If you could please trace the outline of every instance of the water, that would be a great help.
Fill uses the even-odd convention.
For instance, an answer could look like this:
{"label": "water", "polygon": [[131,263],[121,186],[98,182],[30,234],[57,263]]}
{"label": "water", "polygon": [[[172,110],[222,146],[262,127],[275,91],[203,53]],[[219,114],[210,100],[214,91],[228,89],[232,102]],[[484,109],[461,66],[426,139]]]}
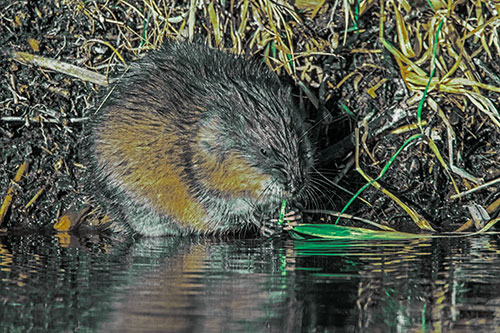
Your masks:
{"label": "water", "polygon": [[92,239],[61,238],[55,236],[26,235],[0,237],[0,331],[29,332],[87,331],[152,332],[354,332],[462,331],[495,332],[500,323],[500,274],[499,237],[495,235],[466,238],[379,242],[320,242],[232,240],[162,238],[140,240],[133,243],[108,242]]}

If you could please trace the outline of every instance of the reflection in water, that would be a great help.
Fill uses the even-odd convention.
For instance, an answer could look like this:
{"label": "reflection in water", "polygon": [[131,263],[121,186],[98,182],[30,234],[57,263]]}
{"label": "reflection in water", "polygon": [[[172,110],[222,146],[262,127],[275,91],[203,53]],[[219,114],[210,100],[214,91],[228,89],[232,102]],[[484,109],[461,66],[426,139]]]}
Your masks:
{"label": "reflection in water", "polygon": [[48,330],[53,331],[188,331],[209,332],[228,331],[320,331],[341,328],[345,331],[401,331],[416,330],[439,331],[494,331],[500,323],[500,262],[498,239],[494,236],[460,239],[433,239],[391,242],[319,242],[235,240],[222,240],[191,238],[167,238],[143,239],[129,243],[114,243],[92,240],[82,241],[85,245],[62,247],[58,239],[50,236],[29,235],[0,238],[0,323],[2,331]]}

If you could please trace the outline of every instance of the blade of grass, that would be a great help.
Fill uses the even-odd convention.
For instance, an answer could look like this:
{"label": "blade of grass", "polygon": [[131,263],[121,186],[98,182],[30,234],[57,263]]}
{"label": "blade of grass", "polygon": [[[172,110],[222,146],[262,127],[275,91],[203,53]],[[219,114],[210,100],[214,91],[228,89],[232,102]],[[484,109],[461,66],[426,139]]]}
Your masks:
{"label": "blade of grass", "polygon": [[[7,194],[0,209],[0,225],[1,225],[13,198],[14,194],[14,187],[15,186],[11,185],[8,190]],[[20,181],[26,170],[28,165],[28,161],[24,161],[24,163],[20,165],[14,178],[13,182],[17,183]]]}
{"label": "blade of grass", "polygon": [[210,21],[212,25],[214,36],[216,41],[216,45],[219,46],[221,42],[222,38],[222,35],[220,29],[218,17],[215,10],[214,6],[214,2],[210,2],[209,7],[208,5],[208,10]]}
{"label": "blade of grass", "polygon": [[396,20],[396,28],[400,47],[404,55],[408,57],[414,57],[415,54],[411,45],[411,41],[410,41],[406,27],[406,23],[402,17],[398,8],[396,0],[393,3],[395,16]]}
{"label": "blade of grass", "polygon": [[421,100],[418,107],[417,112],[417,116],[418,122],[422,132],[423,133],[421,114],[422,112],[424,102],[427,95],[430,84],[435,73],[436,67],[435,65],[437,48],[438,43],[439,33],[442,27],[444,21],[442,20],[441,20],[436,31],[433,47],[433,56],[431,60],[431,71],[428,82],[426,86]]}
{"label": "blade of grass", "polygon": [[345,239],[354,240],[404,240],[420,238],[427,238],[434,237],[434,235],[424,234],[417,234],[389,231],[380,231],[363,228],[341,226],[330,224],[299,224],[289,231],[290,236],[295,239],[320,238],[320,239],[337,240]]}

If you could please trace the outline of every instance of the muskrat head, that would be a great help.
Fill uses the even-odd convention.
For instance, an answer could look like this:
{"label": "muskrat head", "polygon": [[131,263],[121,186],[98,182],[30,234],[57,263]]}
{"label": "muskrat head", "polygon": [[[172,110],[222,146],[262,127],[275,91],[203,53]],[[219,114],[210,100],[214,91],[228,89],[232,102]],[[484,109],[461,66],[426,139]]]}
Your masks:
{"label": "muskrat head", "polygon": [[210,170],[206,176],[207,186],[218,190],[227,196],[249,198],[257,206],[278,208],[283,199],[302,201],[307,193],[310,172],[312,165],[312,150],[310,140],[305,130],[302,116],[291,103],[290,89],[279,82],[277,77],[273,74],[263,80],[254,84],[233,80],[227,84],[224,93],[220,93],[214,101],[207,106],[207,118],[200,130],[198,141],[205,155],[206,170]]}

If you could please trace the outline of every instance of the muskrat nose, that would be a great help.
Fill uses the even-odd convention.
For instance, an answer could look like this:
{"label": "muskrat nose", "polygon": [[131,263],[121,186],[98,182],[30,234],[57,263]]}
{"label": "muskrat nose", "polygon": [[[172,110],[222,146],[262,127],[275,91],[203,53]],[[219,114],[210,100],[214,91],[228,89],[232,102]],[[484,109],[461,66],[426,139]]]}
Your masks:
{"label": "muskrat nose", "polygon": [[289,180],[285,188],[285,194],[288,196],[292,197],[296,195],[298,191],[298,188],[294,180]]}
{"label": "muskrat nose", "polygon": [[296,196],[300,190],[302,186],[302,181],[301,177],[292,172],[288,172],[286,175],[286,179],[285,190],[286,194],[290,197]]}

